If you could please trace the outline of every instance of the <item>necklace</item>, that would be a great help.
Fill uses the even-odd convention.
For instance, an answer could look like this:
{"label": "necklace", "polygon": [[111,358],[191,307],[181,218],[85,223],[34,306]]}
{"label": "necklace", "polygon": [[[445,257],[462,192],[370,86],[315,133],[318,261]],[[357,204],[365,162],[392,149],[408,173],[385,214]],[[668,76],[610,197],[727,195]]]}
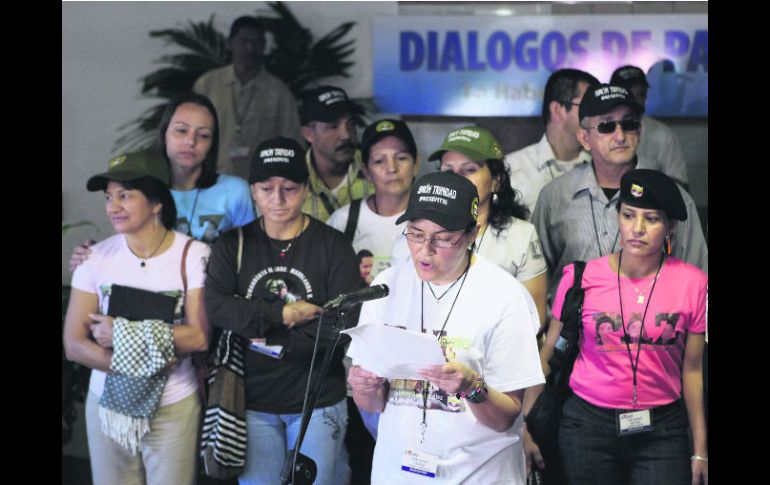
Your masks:
{"label": "necklace", "polygon": [[449,287],[444,293],[437,297],[430,283],[431,282],[427,282],[428,287],[431,293],[436,300],[436,301],[440,301],[457,283],[466,273],[467,275],[467,267],[466,269],[461,276],[459,276]]}
{"label": "necklace", "polygon": [[166,229],[164,234],[160,241],[153,252],[145,257],[138,255],[131,247],[127,240],[126,243],[129,249],[137,258],[141,259],[140,266],[143,269],[146,265],[146,260],[154,256],[161,246],[165,239],[169,231],[170,230]]}
{"label": "necklace", "polygon": [[200,192],[200,188],[198,188],[197,190],[196,188],[196,193],[194,201],[191,212],[189,218],[189,230],[187,235],[192,236],[194,216],[197,205],[198,197]]}
{"label": "necklace", "polygon": [[475,253],[478,254],[480,250],[481,245],[488,229],[489,224],[487,222],[482,229],[481,236],[478,243],[476,247]]}
{"label": "necklace", "polygon": [[287,246],[283,249],[279,247],[267,233],[265,229],[264,222],[264,218],[260,218],[261,227],[263,231],[266,235],[268,240],[272,247],[274,247],[279,253],[279,255],[282,259],[286,255],[291,248],[294,242],[301,232],[304,225],[304,212],[301,218],[301,222],[297,231],[293,238],[289,242]]}
{"label": "necklace", "polygon": [[[644,304],[645,300],[645,292],[641,291],[631,283],[633,288],[637,295],[637,304]],[[654,276],[652,283],[650,284],[650,288],[651,290],[654,286],[659,276],[659,273],[656,273],[655,278]],[[630,278],[629,281],[630,283]]]}

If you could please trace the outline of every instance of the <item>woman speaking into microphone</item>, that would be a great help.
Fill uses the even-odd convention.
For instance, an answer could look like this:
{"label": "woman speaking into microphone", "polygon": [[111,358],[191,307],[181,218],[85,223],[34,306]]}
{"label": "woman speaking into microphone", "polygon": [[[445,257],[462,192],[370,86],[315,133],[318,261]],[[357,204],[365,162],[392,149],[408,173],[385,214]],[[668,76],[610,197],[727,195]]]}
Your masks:
{"label": "woman speaking into microphone", "polygon": [[534,334],[539,322],[535,304],[522,284],[500,267],[473,253],[472,248],[477,234],[478,192],[473,183],[462,176],[447,171],[423,175],[412,187],[406,212],[395,223],[407,221],[405,232],[412,260],[392,267],[378,275],[373,284],[386,284],[391,291],[388,297],[364,303],[359,321],[363,324],[387,325],[433,335],[441,345],[447,363],[419,369],[421,380],[385,379],[355,364],[361,350],[354,339],[348,353],[354,361],[349,376],[355,402],[363,410],[381,414],[372,468],[372,484],[399,483],[492,483],[525,484],[525,469],[513,458],[512,448],[521,438],[523,389],[544,382]]}

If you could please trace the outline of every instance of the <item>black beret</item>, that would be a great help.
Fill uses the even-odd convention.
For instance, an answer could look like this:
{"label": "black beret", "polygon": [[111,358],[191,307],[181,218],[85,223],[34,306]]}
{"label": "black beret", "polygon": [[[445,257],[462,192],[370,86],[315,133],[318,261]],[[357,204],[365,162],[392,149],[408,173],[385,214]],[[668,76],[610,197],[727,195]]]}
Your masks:
{"label": "black beret", "polygon": [[647,169],[633,169],[622,176],[621,181],[619,199],[630,206],[647,209],[659,210],[665,212],[670,219],[683,221],[687,219],[687,213],[685,204],[679,188],[672,179],[660,171]]}

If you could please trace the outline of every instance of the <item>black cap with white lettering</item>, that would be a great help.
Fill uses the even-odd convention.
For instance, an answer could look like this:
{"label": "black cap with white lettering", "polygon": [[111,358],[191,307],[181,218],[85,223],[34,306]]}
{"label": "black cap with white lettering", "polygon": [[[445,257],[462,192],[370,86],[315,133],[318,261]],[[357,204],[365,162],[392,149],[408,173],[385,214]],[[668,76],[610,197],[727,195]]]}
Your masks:
{"label": "black cap with white lettering", "polygon": [[450,172],[433,172],[422,176],[414,183],[410,191],[408,206],[404,214],[397,219],[396,225],[408,220],[427,219],[451,231],[466,229],[476,226],[478,215],[479,196],[475,185],[463,176]]}
{"label": "black cap with white lettering", "polygon": [[579,120],[581,121],[586,117],[603,115],[609,113],[619,106],[628,106],[640,116],[645,110],[633,97],[626,88],[618,85],[608,84],[593,84],[587,88],[579,107]]}
{"label": "black cap with white lettering", "polygon": [[298,142],[292,139],[283,137],[277,137],[263,142],[257,147],[250,167],[249,184],[262,181],[274,176],[282,177],[298,183],[306,183],[309,177],[309,173],[304,158],[305,151]]}

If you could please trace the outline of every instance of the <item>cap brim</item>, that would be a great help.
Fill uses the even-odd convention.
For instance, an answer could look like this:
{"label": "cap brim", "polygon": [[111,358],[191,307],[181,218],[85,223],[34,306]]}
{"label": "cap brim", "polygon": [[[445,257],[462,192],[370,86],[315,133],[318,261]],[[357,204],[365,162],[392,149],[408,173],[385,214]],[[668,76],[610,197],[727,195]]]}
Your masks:
{"label": "cap brim", "polygon": [[313,121],[330,122],[335,121],[347,114],[354,115],[353,105],[348,101],[346,102],[339,102],[323,110],[323,114],[318,114],[312,117],[309,121]]}
{"label": "cap brim", "polygon": [[436,151],[432,153],[428,159],[429,161],[440,160],[444,153],[448,151],[454,151],[462,154],[466,156],[471,160],[477,162],[484,161],[491,158],[485,154],[478,152],[467,147],[452,147],[450,148],[443,148]]}
{"label": "cap brim", "polygon": [[113,171],[92,176],[87,183],[87,191],[101,191],[105,190],[110,180],[121,182],[125,182],[138,179],[150,175],[142,174],[138,174],[134,172],[122,171]]}
{"label": "cap brim", "polygon": [[270,169],[268,170],[262,170],[257,174],[250,175],[248,181],[251,184],[266,180],[272,177],[282,177],[297,183],[306,183],[310,175],[307,173],[301,174],[294,170],[280,169]]}
{"label": "cap brim", "polygon": [[401,216],[396,221],[396,225],[403,223],[401,222],[422,219],[427,219],[450,231],[455,231],[464,229],[474,222],[470,216],[464,221],[460,218],[430,209],[421,209],[409,209]]}

